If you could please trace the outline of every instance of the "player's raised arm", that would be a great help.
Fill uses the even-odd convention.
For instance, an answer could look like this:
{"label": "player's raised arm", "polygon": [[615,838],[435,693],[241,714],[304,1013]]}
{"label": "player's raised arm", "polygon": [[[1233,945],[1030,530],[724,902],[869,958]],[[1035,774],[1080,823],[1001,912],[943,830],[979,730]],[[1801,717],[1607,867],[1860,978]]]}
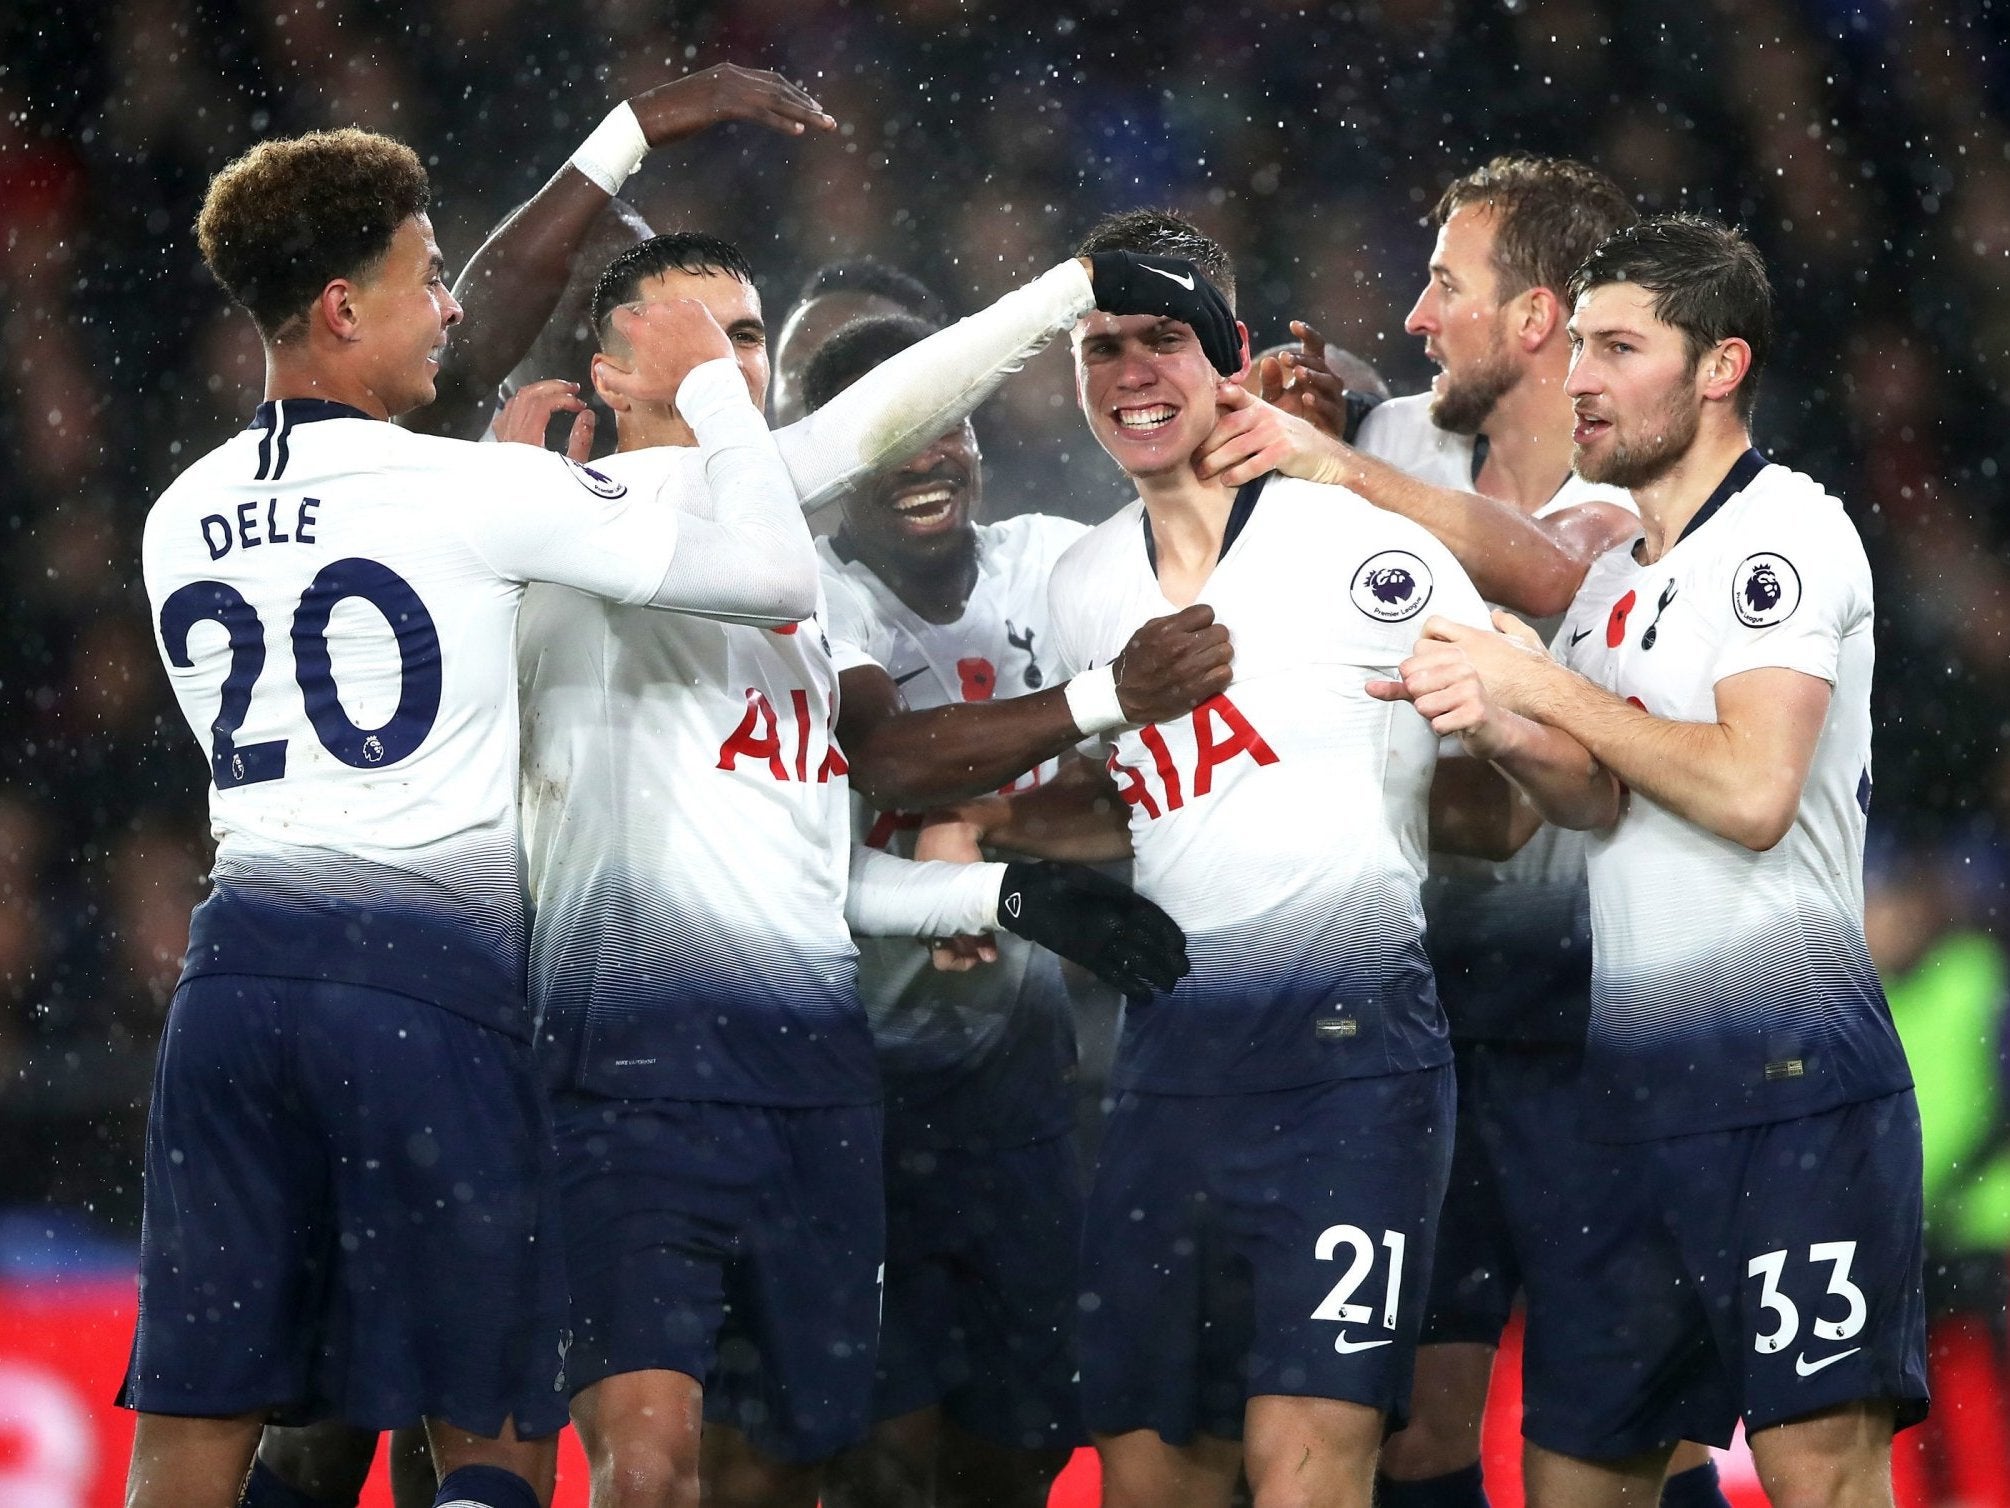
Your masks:
{"label": "player's raised arm", "polygon": [[[554,508],[539,478],[551,464],[539,455],[518,507],[478,515],[474,527],[493,566],[518,579],[558,582],[626,602],[769,626],[797,622],[815,612],[818,580],[814,550],[770,431],[752,400],[724,332],[701,303],[680,299],[621,307],[612,316],[620,351],[598,374],[604,386],[630,402],[674,405],[697,438],[700,462],[713,507],[710,519],[680,509],[691,485],[687,451],[677,448],[638,451],[616,477],[557,461],[593,498],[562,490],[564,507]],[[512,471],[534,458],[484,457]]]}
{"label": "player's raised arm", "polygon": [[1109,253],[1070,259],[983,309],[887,360],[812,415],[779,431],[782,452],[807,512],[815,510],[869,472],[904,459],[973,411],[1006,377],[1092,308],[1115,314],[1156,313],[1193,323],[1218,371],[1240,367],[1238,326],[1222,295],[1190,264],[1178,258]]}
{"label": "player's raised arm", "polygon": [[530,349],[561,299],[575,258],[599,217],[648,153],[726,121],[746,121],[789,135],[833,128],[835,123],[809,94],[775,73],[722,64],[643,92],[617,105],[536,195],[494,230],[462,271],[455,294],[471,317],[465,334],[456,341],[437,378],[437,401],[405,421],[420,432],[477,439],[498,385]]}

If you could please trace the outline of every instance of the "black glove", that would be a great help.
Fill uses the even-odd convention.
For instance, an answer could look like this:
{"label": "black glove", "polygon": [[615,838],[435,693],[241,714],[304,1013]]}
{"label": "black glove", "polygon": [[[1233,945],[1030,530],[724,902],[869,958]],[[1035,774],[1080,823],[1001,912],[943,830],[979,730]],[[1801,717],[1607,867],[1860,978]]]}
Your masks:
{"label": "black glove", "polygon": [[1225,379],[1241,368],[1241,344],[1233,311],[1218,289],[1189,261],[1175,257],[1114,251],[1091,254],[1092,284],[1097,308],[1112,315],[1146,314],[1172,317],[1192,327],[1209,361]]}
{"label": "black glove", "polygon": [[1133,1000],[1141,1000],[1170,989],[1189,969],[1183,931],[1158,906],[1092,869],[1069,863],[1043,861],[1008,863],[999,894],[998,915],[1002,927],[1086,968]]}

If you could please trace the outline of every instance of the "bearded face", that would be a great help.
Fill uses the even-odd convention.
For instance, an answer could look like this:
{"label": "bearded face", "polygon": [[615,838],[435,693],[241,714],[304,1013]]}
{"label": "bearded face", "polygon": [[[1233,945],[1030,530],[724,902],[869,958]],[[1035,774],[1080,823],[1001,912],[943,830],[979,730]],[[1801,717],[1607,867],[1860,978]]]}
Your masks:
{"label": "bearded face", "polygon": [[1497,317],[1490,329],[1487,345],[1458,366],[1447,363],[1436,386],[1430,411],[1434,424],[1451,433],[1471,436],[1481,432],[1500,400],[1515,386],[1519,376]]}

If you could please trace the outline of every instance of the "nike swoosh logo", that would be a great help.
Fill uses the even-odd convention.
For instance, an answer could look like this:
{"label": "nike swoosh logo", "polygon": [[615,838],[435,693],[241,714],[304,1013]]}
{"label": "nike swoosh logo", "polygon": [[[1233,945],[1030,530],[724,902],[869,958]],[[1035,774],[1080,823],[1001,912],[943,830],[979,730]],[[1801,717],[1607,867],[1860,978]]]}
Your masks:
{"label": "nike swoosh logo", "polygon": [[1154,273],[1176,283],[1188,291],[1193,291],[1195,287],[1195,282],[1192,274],[1181,275],[1140,262],[1144,270]]}
{"label": "nike swoosh logo", "polygon": [[1804,1353],[1795,1355],[1795,1368],[1797,1375],[1804,1378],[1811,1376],[1836,1362],[1858,1353],[1863,1348],[1856,1347],[1832,1355],[1813,1363],[1807,1361]]}
{"label": "nike swoosh logo", "polygon": [[904,675],[893,677],[895,686],[903,685],[907,682],[927,672],[929,667],[925,665]]}
{"label": "nike swoosh logo", "polygon": [[1370,1341],[1351,1341],[1343,1329],[1335,1338],[1334,1349],[1341,1354],[1352,1354],[1393,1344],[1393,1338]]}
{"label": "nike swoosh logo", "polygon": [[1574,632],[1571,637],[1570,643],[1573,647],[1587,637],[1593,631],[1590,629]]}

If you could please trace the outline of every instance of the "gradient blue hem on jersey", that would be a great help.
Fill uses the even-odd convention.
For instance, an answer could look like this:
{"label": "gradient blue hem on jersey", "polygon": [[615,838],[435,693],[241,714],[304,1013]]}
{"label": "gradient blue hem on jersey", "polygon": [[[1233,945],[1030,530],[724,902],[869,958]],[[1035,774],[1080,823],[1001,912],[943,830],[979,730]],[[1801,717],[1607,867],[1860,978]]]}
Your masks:
{"label": "gradient blue hem on jersey", "polygon": [[1006,1007],[1017,1020],[982,1051],[919,1066],[914,1052],[889,1053],[884,1037],[875,1037],[889,1139],[907,1147],[975,1150],[1020,1147],[1069,1132],[1076,1122],[1077,1056],[1072,1015],[1067,1013],[1064,993],[1061,1010],[1031,1010],[1023,999]]}
{"label": "gradient blue hem on jersey", "polygon": [[1425,943],[1435,973],[1438,992],[1453,1041],[1516,1041],[1581,1047],[1589,1023],[1592,952],[1588,888],[1581,874],[1575,882],[1473,880],[1462,875],[1430,876],[1423,886],[1423,902],[1428,922]]}
{"label": "gradient blue hem on jersey", "polygon": [[555,1091],[576,1090],[612,1098],[685,1100],[800,1108],[877,1104],[881,1096],[869,1024],[856,990],[856,959],[848,935],[840,932],[838,945],[811,947],[779,930],[766,937],[692,910],[656,889],[605,879],[553,903],[541,903],[533,930],[531,984],[547,1081]]}
{"label": "gradient blue hem on jersey", "polygon": [[1597,1141],[1641,1141],[1790,1120],[1909,1089],[1913,1081],[1860,928],[1819,927],[1802,921],[1647,978],[1595,977],[1585,1064],[1588,1134]]}
{"label": "gradient blue hem on jersey", "polygon": [[1228,933],[1188,936],[1192,971],[1172,993],[1126,1007],[1111,1083],[1116,1089],[1168,1095],[1237,1095],[1425,1070],[1450,1063],[1453,1051],[1414,917],[1399,907],[1363,903],[1343,918],[1280,918],[1268,930],[1247,926]]}
{"label": "gradient blue hem on jersey", "polygon": [[453,911],[331,900],[319,904],[297,896],[260,898],[220,879],[191,915],[189,945],[180,978],[184,981],[217,974],[344,984],[394,993],[430,1003],[523,1042],[531,1040],[521,927],[475,925]]}

